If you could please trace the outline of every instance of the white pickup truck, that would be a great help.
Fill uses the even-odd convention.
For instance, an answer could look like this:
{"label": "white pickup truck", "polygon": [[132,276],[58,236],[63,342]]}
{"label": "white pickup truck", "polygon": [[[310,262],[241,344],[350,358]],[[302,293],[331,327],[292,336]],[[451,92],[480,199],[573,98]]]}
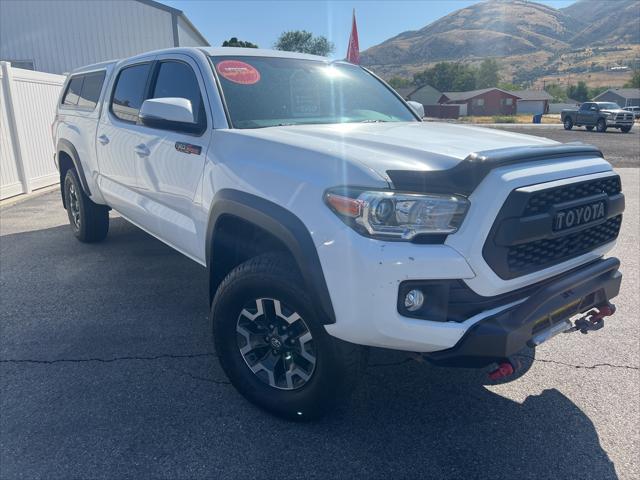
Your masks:
{"label": "white pickup truck", "polygon": [[437,365],[485,367],[497,364],[491,378],[507,377],[513,370],[513,356],[564,331],[599,329],[615,308],[608,302],[618,294],[621,278],[618,259],[604,257],[618,237],[624,208],[620,179],[596,148],[469,126],[422,122],[418,112],[375,75],[360,66],[309,55],[251,49],[180,48],[143,54],[129,59],[81,68],[70,74],[60,99],[53,131],[63,201],[74,233],[81,242],[97,242],[107,237],[110,209],[209,270],[212,327],[217,355],[231,381],[250,401],[278,415],[295,419],[315,419],[346,396],[366,365],[366,346],[418,352]]}

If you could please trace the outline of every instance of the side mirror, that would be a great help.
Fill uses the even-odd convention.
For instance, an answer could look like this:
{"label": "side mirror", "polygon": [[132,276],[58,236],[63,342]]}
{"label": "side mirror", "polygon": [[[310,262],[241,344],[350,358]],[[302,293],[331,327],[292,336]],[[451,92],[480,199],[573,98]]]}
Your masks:
{"label": "side mirror", "polygon": [[185,98],[171,97],[150,99],[144,101],[140,109],[139,114],[140,122],[144,125],[154,128],[189,132],[194,134],[199,130],[199,126],[195,121],[194,114],[192,108],[191,101]]}
{"label": "side mirror", "polygon": [[419,116],[421,119],[425,116],[424,107],[421,103],[413,101],[409,101],[407,102]]}

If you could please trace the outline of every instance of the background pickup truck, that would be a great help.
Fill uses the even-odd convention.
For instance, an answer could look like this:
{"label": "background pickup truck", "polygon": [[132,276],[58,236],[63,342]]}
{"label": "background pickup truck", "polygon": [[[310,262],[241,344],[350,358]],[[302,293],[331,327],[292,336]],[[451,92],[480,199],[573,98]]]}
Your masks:
{"label": "background pickup truck", "polygon": [[608,127],[617,128],[626,134],[630,131],[634,122],[634,113],[623,110],[616,103],[608,102],[586,102],[581,105],[579,109],[566,109],[561,111],[561,121],[563,122],[565,130],[570,130],[575,126],[585,126],[587,130],[591,131],[595,127],[598,132],[605,133]]}

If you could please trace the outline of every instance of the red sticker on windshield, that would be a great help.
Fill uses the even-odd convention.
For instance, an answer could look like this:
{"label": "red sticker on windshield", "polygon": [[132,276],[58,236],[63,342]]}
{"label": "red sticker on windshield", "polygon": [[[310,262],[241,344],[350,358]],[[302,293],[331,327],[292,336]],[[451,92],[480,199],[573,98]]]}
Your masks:
{"label": "red sticker on windshield", "polygon": [[217,70],[220,75],[230,81],[240,84],[249,85],[257,83],[260,79],[260,73],[252,66],[244,62],[235,60],[226,60],[218,63],[216,67]]}

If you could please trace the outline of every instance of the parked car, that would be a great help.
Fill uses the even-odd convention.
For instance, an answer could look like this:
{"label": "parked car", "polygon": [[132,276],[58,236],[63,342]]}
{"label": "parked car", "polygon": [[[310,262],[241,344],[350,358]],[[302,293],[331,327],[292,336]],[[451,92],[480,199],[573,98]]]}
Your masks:
{"label": "parked car", "polygon": [[98,242],[108,236],[110,208],[208,270],[211,320],[217,356],[230,381],[248,399],[268,411],[292,419],[314,419],[345,398],[365,369],[367,346],[417,352],[439,366],[494,367],[491,379],[508,378],[516,366],[512,357],[526,347],[535,347],[561,332],[599,330],[620,287],[619,260],[604,257],[618,238],[625,203],[619,177],[595,147],[455,124],[423,123],[416,111],[379,78],[359,66],[315,56],[278,51],[226,48],[179,48],[143,54],[114,63],[84,67],[71,73],[61,95],[53,128],[62,199],[74,235],[82,242]]}
{"label": "parked car", "polygon": [[628,106],[630,107],[625,107],[622,109],[630,112],[634,114],[634,118],[636,119],[640,118],[640,106]]}
{"label": "parked car", "polygon": [[621,109],[618,104],[611,102],[586,102],[581,105],[579,109],[565,109],[561,111],[561,121],[563,122],[565,130],[570,130],[575,126],[585,126],[587,130],[591,131],[595,127],[597,131],[602,133],[606,132],[607,128],[617,128],[626,134],[630,131],[634,122],[634,115],[625,110]]}

